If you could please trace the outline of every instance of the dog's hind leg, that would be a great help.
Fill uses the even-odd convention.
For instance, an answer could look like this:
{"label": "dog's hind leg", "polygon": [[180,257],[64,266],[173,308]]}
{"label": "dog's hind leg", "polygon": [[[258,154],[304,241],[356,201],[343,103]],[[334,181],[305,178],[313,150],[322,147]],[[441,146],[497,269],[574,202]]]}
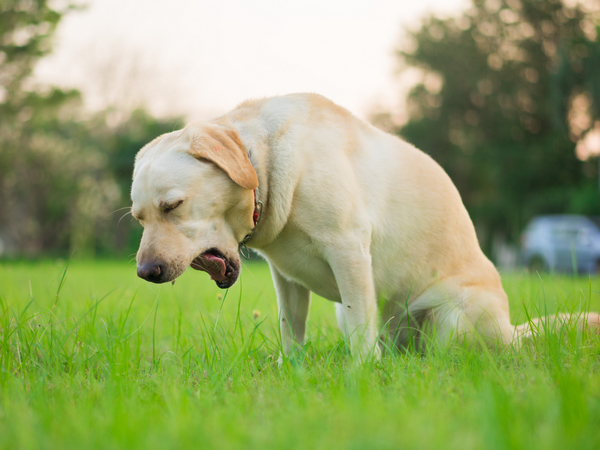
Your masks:
{"label": "dog's hind leg", "polygon": [[410,347],[423,351],[429,348],[446,348],[457,343],[479,344],[494,347],[510,344],[514,338],[514,327],[510,324],[507,299],[503,291],[461,285],[452,279],[445,279],[431,286],[408,304],[408,310],[400,304],[394,304],[392,310],[386,314],[386,305],[382,309],[382,318],[388,321],[388,340],[392,340],[399,349]]}
{"label": "dog's hind leg", "polygon": [[500,290],[486,289],[475,286],[457,286],[451,280],[447,283],[442,282],[438,289],[442,296],[443,301],[432,308],[423,325],[424,334],[433,338],[428,341],[435,345],[447,346],[453,341],[475,345],[484,345],[490,348],[498,348],[511,344],[515,337],[514,327],[510,323],[508,301],[504,292]]}

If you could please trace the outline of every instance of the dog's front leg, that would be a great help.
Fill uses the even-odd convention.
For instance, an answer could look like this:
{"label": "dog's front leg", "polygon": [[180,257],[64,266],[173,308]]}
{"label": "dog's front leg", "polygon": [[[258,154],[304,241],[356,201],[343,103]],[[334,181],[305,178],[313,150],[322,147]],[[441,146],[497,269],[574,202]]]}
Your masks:
{"label": "dog's front leg", "polygon": [[306,288],[283,277],[279,271],[271,264],[270,267],[277,295],[278,311],[282,343],[283,354],[287,357],[293,357],[297,351],[304,343],[306,325],[310,304],[310,298],[311,292]]}
{"label": "dog's front leg", "polygon": [[357,243],[353,245],[349,239],[339,247],[332,250],[329,255],[329,262],[335,277],[341,297],[342,304],[338,309],[346,329],[342,331],[348,334],[352,355],[359,362],[364,362],[373,357],[378,360],[380,356],[380,349],[378,345],[378,318],[377,305],[374,285],[371,256],[368,252],[368,246]]}

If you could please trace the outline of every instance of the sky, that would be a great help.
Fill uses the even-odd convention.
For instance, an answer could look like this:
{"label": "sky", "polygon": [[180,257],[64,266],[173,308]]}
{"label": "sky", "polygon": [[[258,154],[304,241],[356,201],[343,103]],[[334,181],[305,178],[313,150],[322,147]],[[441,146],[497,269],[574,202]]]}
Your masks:
{"label": "sky", "polygon": [[40,62],[35,73],[40,81],[82,90],[88,107],[93,110],[112,105],[125,108],[144,104],[157,116],[186,115],[188,119],[207,119],[229,111],[245,99],[299,92],[315,92],[326,96],[364,119],[375,109],[398,110],[408,87],[414,80],[414,73],[406,72],[400,75],[395,50],[406,43],[406,30],[418,28],[422,16],[433,13],[445,17],[457,14],[468,6],[468,0],[306,0],[299,1],[243,0],[88,0],[83,10],[68,13],[60,24],[55,37],[53,54]]}

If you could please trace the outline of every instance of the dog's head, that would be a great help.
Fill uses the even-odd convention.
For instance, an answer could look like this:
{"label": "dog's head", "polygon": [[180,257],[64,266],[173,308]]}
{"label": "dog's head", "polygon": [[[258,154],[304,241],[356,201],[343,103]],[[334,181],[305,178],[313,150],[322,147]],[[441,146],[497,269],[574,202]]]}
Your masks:
{"label": "dog's head", "polygon": [[235,130],[214,124],[194,123],[181,130],[163,135],[145,146],[136,157],[131,194],[132,200],[132,215],[145,227],[137,257],[137,272],[140,277],[152,282],[161,283],[174,280],[184,272],[188,266],[208,272],[220,288],[228,288],[236,282],[240,271],[238,244],[253,227],[254,197],[253,191],[258,185],[257,175]]}

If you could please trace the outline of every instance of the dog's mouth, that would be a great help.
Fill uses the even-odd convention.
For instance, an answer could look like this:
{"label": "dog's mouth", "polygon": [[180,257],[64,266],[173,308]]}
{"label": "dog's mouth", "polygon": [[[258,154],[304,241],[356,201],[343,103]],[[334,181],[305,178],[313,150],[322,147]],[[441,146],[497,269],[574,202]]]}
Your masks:
{"label": "dog's mouth", "polygon": [[236,282],[239,274],[239,264],[235,261],[230,260],[221,252],[215,247],[204,252],[193,260],[190,266],[194,269],[204,271],[210,275],[211,279],[215,281],[218,287],[223,289],[228,288]]}

